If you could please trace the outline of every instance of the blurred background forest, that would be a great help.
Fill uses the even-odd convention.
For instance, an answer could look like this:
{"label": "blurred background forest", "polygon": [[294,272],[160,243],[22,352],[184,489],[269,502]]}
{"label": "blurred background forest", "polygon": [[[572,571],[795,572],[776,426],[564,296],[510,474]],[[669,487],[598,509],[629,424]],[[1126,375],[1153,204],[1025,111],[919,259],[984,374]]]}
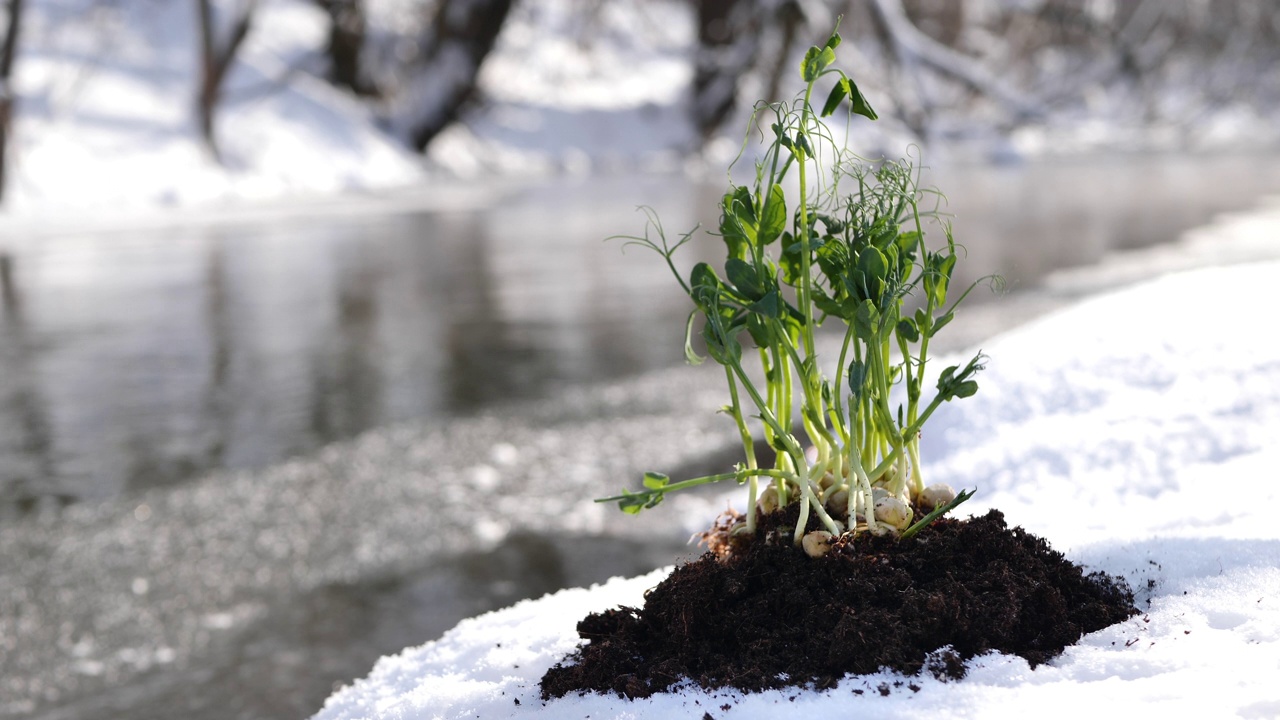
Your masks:
{"label": "blurred background forest", "polygon": [[[637,204],[655,207],[669,233],[716,225],[727,165],[740,153],[755,101],[793,98],[801,56],[840,20],[839,59],[882,118],[848,120],[850,147],[870,158],[910,154],[951,201],[943,210],[966,253],[956,283],[1003,275],[1008,294],[976,292],[931,350],[952,354],[1089,295],[1178,270],[1280,257],[1273,218],[1231,218],[1280,192],[1280,0],[0,0],[0,662],[0,718],[299,718],[315,711],[336,686],[366,673],[376,658],[437,637],[464,618],[558,589],[668,565],[723,504],[706,497],[667,503],[637,525],[594,501],[655,467],[680,475],[721,470],[739,456],[740,440],[717,408],[722,377],[682,365],[688,301],[661,262],[601,238],[643,230]],[[677,270],[724,261],[720,238],[700,233],[679,254]]]}
{"label": "blurred background forest", "polygon": [[[451,175],[717,169],[739,144],[754,100],[788,100],[797,89],[794,69],[804,50],[842,17],[843,59],[885,121],[855,132],[855,147],[871,154],[900,152],[904,144],[998,160],[1093,151],[1207,150],[1273,147],[1280,133],[1272,119],[1280,102],[1280,4],[1271,0],[749,0],[315,0],[7,0],[8,19],[0,61],[0,144],[11,211],[155,204],[379,187],[415,182],[422,168],[410,155],[425,155],[427,167]],[[176,187],[155,175],[185,176]]]}

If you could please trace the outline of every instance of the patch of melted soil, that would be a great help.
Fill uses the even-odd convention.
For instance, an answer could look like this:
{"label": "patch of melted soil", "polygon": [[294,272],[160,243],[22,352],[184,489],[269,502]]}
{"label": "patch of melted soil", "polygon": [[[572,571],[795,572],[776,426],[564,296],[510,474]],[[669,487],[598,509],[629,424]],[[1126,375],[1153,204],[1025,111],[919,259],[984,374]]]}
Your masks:
{"label": "patch of melted soil", "polygon": [[[941,519],[907,542],[861,534],[855,541],[836,545],[827,555],[813,560],[787,541],[743,543],[722,558],[710,553],[680,567],[647,594],[643,609],[625,607],[589,615],[577,625],[580,636],[588,642],[545,674],[540,683],[544,699],[587,690],[633,698],[661,693],[687,678],[707,689],[729,687],[748,692],[812,683],[817,689],[833,687],[844,675],[873,673],[884,667],[912,676],[927,670],[940,678],[962,678],[965,660],[992,651],[1022,656],[1034,667],[1052,658],[1083,635],[1136,615],[1132,593],[1123,580],[1099,572],[1087,573],[1050,548],[1046,541],[1017,527],[1009,529],[1001,513],[992,509],[986,516],[965,520]],[[788,539],[797,516],[794,506],[761,518],[761,538],[776,528]]]}

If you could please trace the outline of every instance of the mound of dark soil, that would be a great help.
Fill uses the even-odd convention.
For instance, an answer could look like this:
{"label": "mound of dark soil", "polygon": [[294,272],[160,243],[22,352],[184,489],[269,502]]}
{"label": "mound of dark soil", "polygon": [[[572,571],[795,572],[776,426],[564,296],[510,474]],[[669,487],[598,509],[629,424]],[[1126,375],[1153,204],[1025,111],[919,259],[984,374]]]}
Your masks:
{"label": "mound of dark soil", "polygon": [[[845,674],[868,674],[885,667],[913,676],[927,669],[939,677],[961,678],[966,659],[991,651],[1020,655],[1033,667],[1052,658],[1083,635],[1136,615],[1132,593],[1122,580],[1099,573],[1086,574],[1037,537],[1019,528],[1008,529],[1002,514],[993,510],[983,517],[964,520],[941,519],[907,542],[863,535],[814,560],[787,542],[749,541],[722,559],[711,553],[678,568],[647,595],[643,609],[625,607],[591,615],[578,623],[578,633],[588,642],[541,678],[544,699],[588,690],[634,698],[652,695],[688,678],[705,688],[732,687],[748,692],[793,685],[834,686]],[[794,507],[762,518],[759,539],[773,526],[789,537],[796,518]]]}

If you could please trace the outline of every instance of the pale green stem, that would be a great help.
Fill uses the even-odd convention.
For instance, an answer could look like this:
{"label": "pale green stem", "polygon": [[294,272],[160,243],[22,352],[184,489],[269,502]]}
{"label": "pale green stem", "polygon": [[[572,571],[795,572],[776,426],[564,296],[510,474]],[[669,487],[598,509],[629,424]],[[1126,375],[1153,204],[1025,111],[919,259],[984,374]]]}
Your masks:
{"label": "pale green stem", "polygon": [[[802,150],[798,157],[799,191],[799,228],[801,247],[801,267],[806,269],[801,274],[801,286],[799,290],[798,303],[804,316],[803,338],[806,356],[810,357],[814,356],[813,309],[811,301],[811,279],[808,270],[812,265],[810,237],[807,202],[807,175],[805,158],[806,152]],[[814,145],[807,140],[808,120],[813,83],[811,80],[807,85],[801,111],[799,133],[798,137],[806,137],[805,146],[812,150]]]}
{"label": "pale green stem", "polygon": [[[730,369],[726,367],[726,373],[731,399],[731,413],[740,433],[744,448],[748,470],[754,470],[758,467],[754,449],[754,442],[749,429],[742,415],[736,382]],[[757,516],[758,476],[753,473],[749,478],[749,491],[748,506],[746,518],[746,531],[750,534],[755,533]]]}

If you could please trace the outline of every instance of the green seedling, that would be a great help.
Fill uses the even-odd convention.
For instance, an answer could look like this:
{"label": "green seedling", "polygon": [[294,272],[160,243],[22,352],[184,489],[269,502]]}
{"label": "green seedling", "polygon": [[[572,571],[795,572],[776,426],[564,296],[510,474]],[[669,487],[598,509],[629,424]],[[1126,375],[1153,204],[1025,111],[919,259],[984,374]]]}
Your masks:
{"label": "green seedling", "polygon": [[[927,403],[924,386],[930,342],[952,319],[973,285],[952,301],[950,285],[958,254],[949,225],[924,203],[931,193],[919,189],[919,174],[908,161],[869,163],[837,143],[823,119],[842,109],[875,121],[876,114],[853,80],[833,66],[841,36],[834,33],[823,46],[810,48],[800,68],[805,90],[792,103],[758,104],[752,125],[762,116],[772,121],[762,136],[764,149],[749,187],[731,183],[720,204],[719,232],[728,254],[720,273],[707,263],[696,264],[687,280],[677,270],[673,254],[693,236],[691,231],[671,245],[651,208],[644,236],[621,236],[662,256],[695,306],[686,323],[685,353],[691,364],[704,361],[694,349],[693,333],[699,331],[708,355],[724,370],[730,402],[723,408],[739,429],[746,459],[731,472],[673,482],[666,475],[646,472],[641,489],[606,498],[632,514],[657,505],[668,493],[729,479],[748,486],[748,512],[736,532],[755,533],[759,513],[799,502],[794,541],[799,545],[812,512],[831,535],[863,531],[911,535],[972,495],[951,493],[921,521],[911,526],[911,509],[925,490],[920,464],[919,438],[926,421],[942,403],[974,395],[985,356],[943,370]],[[844,326],[834,379],[825,376],[816,351],[815,328],[832,320]],[[753,426],[777,452],[773,467],[760,467],[755,456]],[[834,83],[819,114],[810,103],[816,84]],[[931,248],[926,242],[926,225],[938,228],[946,242]],[[763,386],[747,370],[757,362]],[[894,387],[906,398],[892,406]]]}

